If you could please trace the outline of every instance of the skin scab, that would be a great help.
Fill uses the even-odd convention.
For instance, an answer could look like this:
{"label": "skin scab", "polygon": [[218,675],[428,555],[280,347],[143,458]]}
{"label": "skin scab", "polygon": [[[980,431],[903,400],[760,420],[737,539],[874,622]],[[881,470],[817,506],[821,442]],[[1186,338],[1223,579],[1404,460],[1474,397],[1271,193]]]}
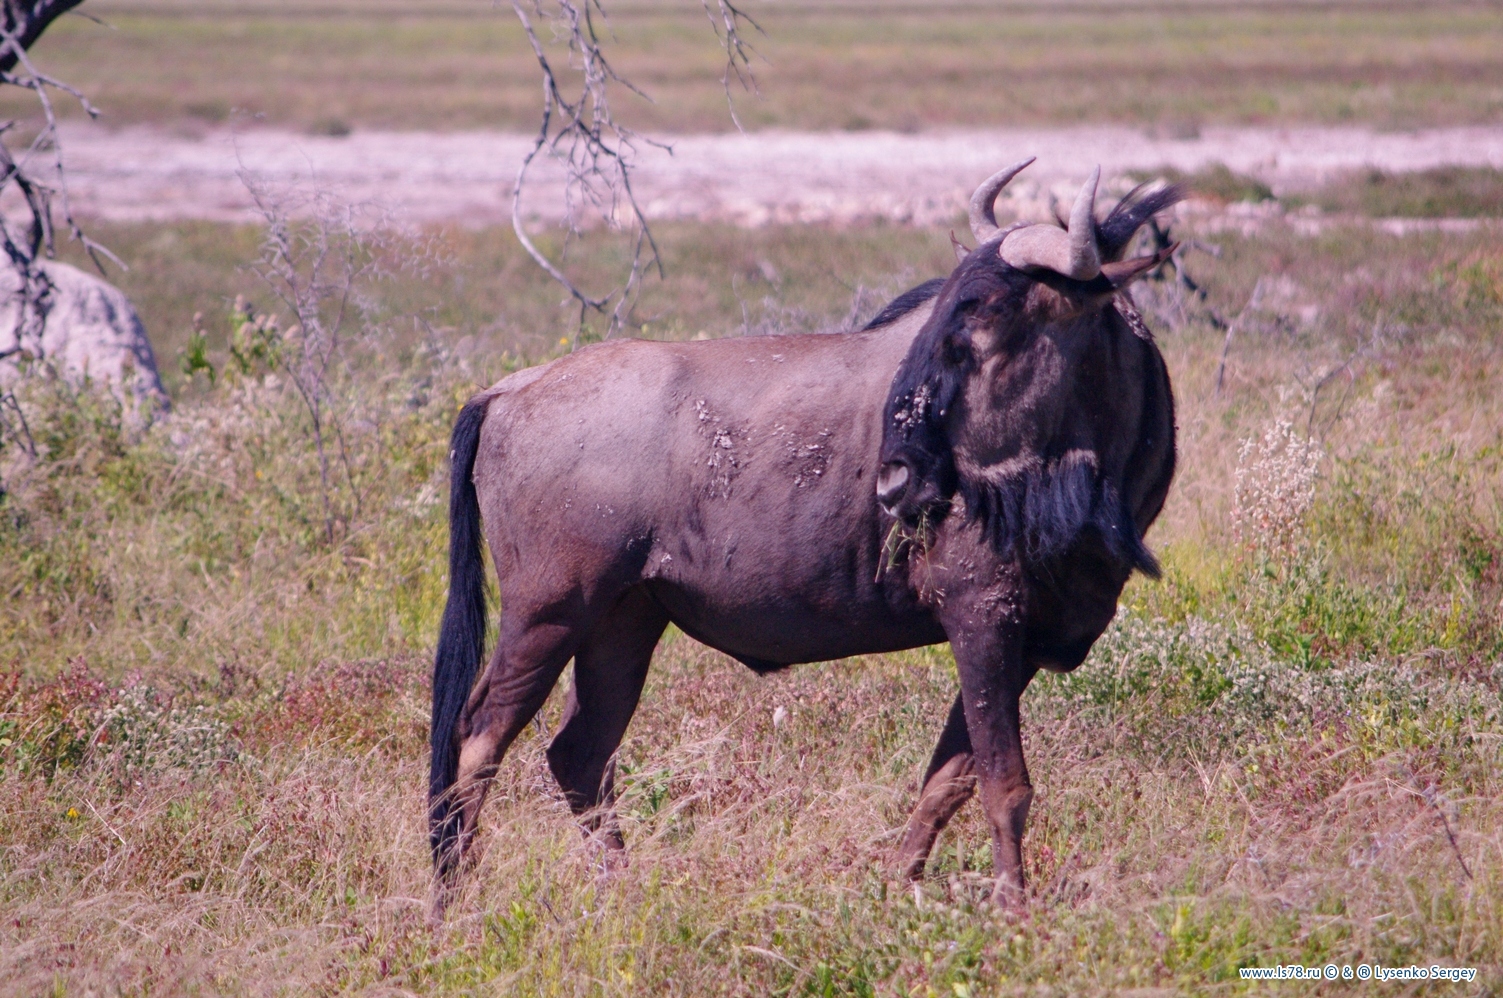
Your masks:
{"label": "skin scab", "polygon": [[933,400],[933,386],[926,382],[912,392],[904,404],[893,413],[893,423],[905,434],[922,421]]}
{"label": "skin scab", "polygon": [[735,451],[735,440],[732,430],[722,427],[720,419],[710,409],[706,401],[700,398],[694,405],[697,418],[697,429],[701,437],[708,438],[709,452],[705,464],[709,471],[709,479],[706,490],[711,497],[729,498],[733,481],[741,468],[741,462]]}
{"label": "skin scab", "polygon": [[665,551],[658,550],[648,555],[644,568],[644,576],[648,578],[664,578],[673,568],[673,556]]}
{"label": "skin scab", "polygon": [[830,441],[833,435],[832,429],[824,428],[817,432],[813,441],[799,441],[797,433],[780,423],[772,429],[774,436],[782,439],[786,447],[784,462],[791,468],[794,487],[803,488],[821,479],[828,466],[830,458]]}

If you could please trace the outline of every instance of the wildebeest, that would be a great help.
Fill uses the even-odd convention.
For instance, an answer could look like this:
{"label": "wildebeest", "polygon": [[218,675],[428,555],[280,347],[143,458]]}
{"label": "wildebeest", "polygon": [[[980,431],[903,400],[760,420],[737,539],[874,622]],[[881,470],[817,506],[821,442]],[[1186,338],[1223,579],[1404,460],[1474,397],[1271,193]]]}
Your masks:
{"label": "wildebeest", "polygon": [[[1141,537],[1163,506],[1175,462],[1171,384],[1162,358],[1123,290],[1167,256],[1120,260],[1139,226],[1180,198],[1176,188],[1133,192],[1100,221],[1093,212],[1098,171],[1081,191],[1067,224],[997,227],[993,204],[1002,187],[1030,160],[990,177],[971,198],[971,228],[981,242],[944,281],[931,281],[898,298],[861,331],[688,342],[609,341],[512,375],[468,401],[453,428],[449,596],[434,664],[429,817],[439,905],[468,848],[487,786],[509,745],[540,708],[571,657],[576,667],[561,726],[546,755],[571,808],[610,849],[623,845],[613,814],[613,757],[637,704],[655,645],[668,624],[764,673],[802,663],[951,642],[961,686],[930,763],[898,857],[905,874],[919,877],[937,834],[978,786],[992,832],[998,899],[1022,899],[1021,839],[1032,794],[1019,737],[1019,697],[1038,669],[1073,670],[1109,622],[1131,570],[1158,573]],[[477,684],[487,618],[481,543],[488,544],[500,581],[500,641]]]}

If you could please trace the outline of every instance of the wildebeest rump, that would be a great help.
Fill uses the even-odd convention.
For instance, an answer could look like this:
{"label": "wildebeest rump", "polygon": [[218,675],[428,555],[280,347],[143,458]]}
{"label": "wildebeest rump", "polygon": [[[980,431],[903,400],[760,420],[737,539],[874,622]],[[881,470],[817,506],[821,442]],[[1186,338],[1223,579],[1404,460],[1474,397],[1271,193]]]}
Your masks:
{"label": "wildebeest rump", "polygon": [[[1031,227],[997,233],[990,203],[1006,179],[1000,173],[978,191],[972,228],[984,242],[949,277],[906,294],[860,331],[840,334],[752,337],[688,343],[610,341],[510,376],[466,403],[452,436],[450,591],[434,667],[430,815],[439,904],[469,845],[488,782],[512,741],[540,708],[571,657],[576,667],[561,728],[547,751],[549,765],[576,814],[612,848],[623,845],[613,814],[613,758],[639,698],[653,651],[667,623],[763,672],[795,664],[952,641],[962,687],[931,762],[899,857],[909,875],[919,875],[937,833],[978,786],[993,830],[999,896],[1022,896],[1021,839],[1030,793],[1017,730],[1019,696],[1038,667],[1073,669],[1112,617],[1119,592],[1132,568],[1156,569],[1140,538],[1162,504],[1174,464],[1172,402],[1163,361],[1120,289],[1164,258],[1114,263],[1139,225],[1178,197],[1174,190],[1130,196],[1100,223],[1080,204],[1059,239]],[[501,583],[498,645],[477,684],[486,620],[482,542],[489,547]]]}

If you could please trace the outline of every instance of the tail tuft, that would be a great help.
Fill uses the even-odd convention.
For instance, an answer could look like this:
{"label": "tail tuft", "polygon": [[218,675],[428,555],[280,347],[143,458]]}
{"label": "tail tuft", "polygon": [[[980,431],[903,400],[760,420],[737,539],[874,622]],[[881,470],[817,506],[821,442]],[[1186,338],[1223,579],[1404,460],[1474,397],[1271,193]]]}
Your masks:
{"label": "tail tuft", "polygon": [[443,866],[458,832],[458,809],[452,806],[449,793],[457,778],[458,760],[457,725],[474,683],[485,649],[487,588],[482,550],[483,538],[477,492],[472,477],[480,433],[491,397],[486,393],[472,398],[462,409],[451,436],[451,464],[449,594],[441,625],[432,678],[431,755],[429,798],[430,840],[436,866]]}

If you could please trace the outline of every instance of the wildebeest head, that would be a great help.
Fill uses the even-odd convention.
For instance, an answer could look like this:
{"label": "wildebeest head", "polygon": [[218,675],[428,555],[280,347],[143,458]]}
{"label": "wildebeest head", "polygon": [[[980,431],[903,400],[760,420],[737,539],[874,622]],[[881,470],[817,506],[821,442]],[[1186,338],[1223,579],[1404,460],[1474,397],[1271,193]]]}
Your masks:
{"label": "wildebeest head", "polygon": [[1127,285],[1166,260],[1170,251],[1125,261],[1120,259],[1134,234],[1147,220],[1183,197],[1178,187],[1130,192],[1102,221],[1095,218],[1094,199],[1100,168],[1083,187],[1067,223],[998,228],[992,206],[998,192],[1029,160],[992,177],[978,189],[971,203],[971,228],[982,244],[963,258],[938,295],[933,311],[895,377],[886,402],[877,498],[888,513],[908,523],[947,517],[959,498],[966,515],[980,520],[989,537],[1003,551],[1037,563],[1060,553],[1090,526],[1124,565],[1156,573],[1156,563],[1141,542],[1141,531],[1158,511],[1139,512],[1143,491],[1128,468],[1144,458],[1145,434],[1173,468],[1172,413],[1166,398],[1149,405],[1162,377],[1162,362],[1128,302],[1116,297]]}

